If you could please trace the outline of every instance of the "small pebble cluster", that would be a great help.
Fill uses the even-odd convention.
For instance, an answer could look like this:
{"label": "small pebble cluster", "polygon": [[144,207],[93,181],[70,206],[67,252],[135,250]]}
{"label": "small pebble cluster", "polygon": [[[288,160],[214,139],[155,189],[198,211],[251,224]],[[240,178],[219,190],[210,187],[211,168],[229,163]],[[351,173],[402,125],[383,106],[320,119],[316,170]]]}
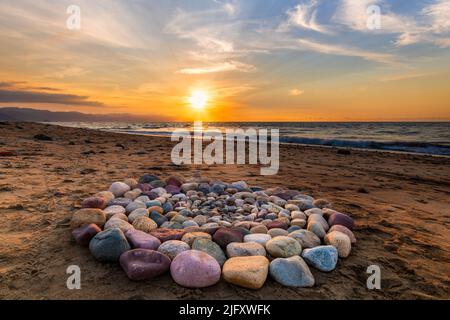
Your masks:
{"label": "small pebble cluster", "polygon": [[186,182],[181,177],[172,176],[164,180],[153,174],[144,174],[139,180],[131,179],[112,183],[108,191],[102,191],[84,200],[81,208],[73,214],[71,225],[73,237],[81,246],[86,246],[97,260],[107,262],[119,262],[128,277],[135,281],[151,279],[169,271],[176,284],[190,288],[201,288],[214,285],[222,278],[229,283],[246,288],[261,289],[269,275],[282,286],[297,287],[314,287],[315,280],[310,267],[326,273],[334,270],[339,258],[347,257],[356,241],[353,232],[353,220],[350,216],[331,209],[331,205],[326,199],[315,199],[296,190],[288,190],[278,187],[266,189],[248,186],[244,181],[229,183],[198,178]]}

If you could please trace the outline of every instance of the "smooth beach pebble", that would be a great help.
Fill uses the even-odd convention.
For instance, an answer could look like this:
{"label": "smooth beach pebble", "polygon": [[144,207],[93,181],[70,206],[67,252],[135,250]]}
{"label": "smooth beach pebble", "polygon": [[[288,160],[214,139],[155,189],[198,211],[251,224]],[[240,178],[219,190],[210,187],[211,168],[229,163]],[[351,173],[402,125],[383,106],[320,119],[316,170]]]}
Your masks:
{"label": "smooth beach pebble", "polygon": [[103,211],[105,213],[106,217],[107,221],[108,220],[113,216],[116,214],[125,214],[126,212],[125,208],[122,206],[117,205],[113,205],[105,208]]}
{"label": "smooth beach pebble", "polygon": [[337,231],[341,232],[347,235],[350,239],[352,244],[355,244],[356,242],[356,238],[352,231],[346,227],[342,225],[333,225],[329,230],[328,232]]}
{"label": "smooth beach pebble", "polygon": [[220,280],[221,274],[221,269],[219,263],[212,257],[208,254],[204,252],[196,250],[189,250],[179,253],[174,259],[170,267],[170,271],[173,279],[176,283],[184,287],[193,288],[202,288],[211,286],[215,284]]}
{"label": "smooth beach pebble", "polygon": [[154,230],[158,228],[157,224],[151,219],[145,216],[142,216],[135,219],[134,220],[132,224],[132,226],[136,229],[144,232],[149,233]]}
{"label": "smooth beach pebble", "polygon": [[247,242],[241,243],[235,242],[227,245],[226,250],[227,256],[229,257],[248,256],[266,256],[266,251],[264,247],[260,244],[255,242]]}
{"label": "smooth beach pebble", "polygon": [[127,230],[134,229],[134,227],[129,223],[121,219],[113,217],[106,222],[104,226],[104,230],[119,228],[122,232],[126,232]]}
{"label": "smooth beach pebble", "polygon": [[332,226],[336,225],[340,225],[344,226],[350,230],[352,230],[354,225],[353,219],[347,215],[337,212],[332,214],[331,215],[328,220],[329,225]]}
{"label": "smooth beach pebble", "polygon": [[320,245],[321,244],[321,240],[320,239],[317,235],[310,231],[302,229],[303,230],[299,230],[291,232],[288,236],[295,239],[297,241],[301,244],[302,248],[312,248]]}
{"label": "smooth beach pebble", "polygon": [[267,227],[261,224],[262,225],[255,226],[250,229],[250,232],[254,234],[260,233],[261,234],[266,234],[268,231]]}
{"label": "smooth beach pebble", "polygon": [[317,237],[321,238],[321,239],[325,237],[326,233],[321,223],[316,221],[309,221],[307,225],[307,230],[310,231],[316,235]]}
{"label": "smooth beach pebble", "polygon": [[351,251],[351,242],[349,237],[345,234],[341,232],[337,231],[332,231],[325,236],[324,241],[326,244],[334,246],[337,249],[339,257],[344,258],[348,257]]}
{"label": "smooth beach pebble", "polygon": [[126,213],[129,214],[135,210],[140,209],[146,209],[146,205],[142,202],[136,201],[132,201],[134,202],[130,202],[126,207]]}
{"label": "smooth beach pebble", "polygon": [[109,191],[102,191],[95,194],[94,197],[100,197],[104,199],[105,199],[106,203],[108,203],[114,199],[115,197],[113,193]]}
{"label": "smooth beach pebble", "polygon": [[301,245],[294,239],[290,237],[284,236],[279,236],[274,238],[273,238],[266,243],[266,249],[269,254],[274,257],[281,257],[286,258],[297,255],[301,253],[302,249]]}
{"label": "smooth beach pebble", "polygon": [[232,284],[246,288],[253,289],[260,289],[264,284],[267,278],[269,266],[269,260],[263,256],[249,256],[247,257],[234,257],[227,260],[224,264],[222,273],[224,280]]}
{"label": "smooth beach pebble", "polygon": [[102,210],[101,209],[85,208],[77,211],[73,214],[70,225],[72,229],[74,229],[84,225],[95,224],[99,226],[99,227],[103,227],[106,221],[106,216]]}
{"label": "smooth beach pebble", "polygon": [[183,230],[178,229],[158,228],[158,229],[151,231],[150,234],[154,236],[160,240],[162,242],[164,242],[170,240],[181,240],[181,239],[186,232]]}
{"label": "smooth beach pebble", "polygon": [[266,243],[273,238],[268,234],[252,234],[244,236],[244,242],[254,242],[260,244],[265,247]]}
{"label": "smooth beach pebble", "polygon": [[90,242],[91,239],[98,233],[102,231],[100,227],[95,224],[88,224],[90,225],[85,225],[81,227],[77,228],[72,231],[72,234],[77,243],[78,243],[83,246],[88,246]]}
{"label": "smooth beach pebble", "polygon": [[238,231],[225,228],[220,228],[215,232],[213,237],[214,241],[218,244],[223,248],[226,248],[227,245],[232,242],[242,242],[243,240],[243,235],[239,232]]}
{"label": "smooth beach pebble", "polygon": [[127,192],[131,190],[130,186],[122,182],[115,182],[113,183],[112,183],[109,189],[110,192],[114,194],[115,197],[121,197]]}
{"label": "smooth beach pebble", "polygon": [[135,210],[134,210],[128,215],[128,219],[130,223],[133,223],[135,219],[139,218],[140,217],[148,217],[149,215],[149,211],[145,208],[139,208]]}
{"label": "smooth beach pebble", "polygon": [[157,250],[161,244],[160,240],[157,238],[142,231],[134,229],[130,229],[125,232],[125,235],[132,248],[139,248],[153,250]]}
{"label": "smooth beach pebble", "polygon": [[226,260],[227,259],[225,254],[218,244],[217,245],[214,241],[204,238],[195,238],[195,239],[192,245],[192,249],[202,251],[208,254],[214,258],[219,264],[222,267]]}
{"label": "smooth beach pebble", "polygon": [[182,241],[178,240],[168,240],[160,245],[157,250],[162,253],[166,255],[172,260],[180,253],[191,249],[189,245],[186,243]]}
{"label": "smooth beach pebble", "polygon": [[138,183],[138,181],[132,178],[128,178],[124,180],[123,183],[127,184],[131,189],[135,189],[137,187]]}
{"label": "smooth beach pebble", "polygon": [[118,261],[122,253],[126,251],[130,250],[130,246],[123,232],[120,229],[116,228],[103,231],[94,236],[90,242],[89,247],[91,253],[97,260],[106,262],[108,261],[113,262]]}
{"label": "smooth beach pebble", "polygon": [[268,230],[267,234],[268,233],[271,237],[283,236],[286,236],[290,233],[287,230],[279,228],[275,228]]}
{"label": "smooth beach pebble", "polygon": [[116,198],[114,199],[113,199],[108,202],[108,206],[113,206],[117,205],[121,206],[125,208],[132,202],[132,200],[127,198]]}
{"label": "smooth beach pebble", "polygon": [[153,250],[143,249],[134,249],[123,253],[120,257],[120,264],[127,275],[129,279],[136,281],[150,279],[158,276],[168,271],[170,266],[171,261],[168,257],[161,253]]}
{"label": "smooth beach pebble", "polygon": [[284,286],[293,287],[310,287],[314,286],[315,281],[313,276],[310,270],[304,260],[299,256],[294,256],[287,258],[278,258],[273,260],[270,264],[270,273],[271,277],[279,283]]}
{"label": "smooth beach pebble", "polygon": [[184,234],[181,240],[181,241],[186,242],[191,247],[195,239],[200,238],[211,240],[211,238],[212,238],[210,234],[203,232],[192,232]]}
{"label": "smooth beach pebble", "polygon": [[126,214],[121,213],[117,213],[115,214],[109,219],[107,220],[114,219],[120,219],[126,222],[128,222],[128,218]]}
{"label": "smooth beach pebble", "polygon": [[306,249],[302,251],[302,256],[307,263],[317,269],[324,272],[328,272],[334,270],[338,261],[338,251],[334,246],[328,245],[326,246],[318,246],[310,249]]}
{"label": "smooth beach pebble", "polygon": [[102,209],[106,208],[108,202],[105,198],[101,197],[99,197],[93,196],[95,197],[90,197],[83,200],[82,205],[81,203],[82,208],[95,208]]}

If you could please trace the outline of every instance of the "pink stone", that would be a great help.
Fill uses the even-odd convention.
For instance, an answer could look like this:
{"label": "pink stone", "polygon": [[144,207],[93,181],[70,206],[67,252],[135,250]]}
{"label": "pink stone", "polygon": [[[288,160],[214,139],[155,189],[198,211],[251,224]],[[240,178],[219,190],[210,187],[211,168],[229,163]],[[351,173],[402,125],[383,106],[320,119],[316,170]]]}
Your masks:
{"label": "pink stone", "polygon": [[120,264],[126,273],[129,278],[136,281],[141,280],[145,280],[153,278],[162,274],[166,272],[169,268],[171,261],[167,256],[159,252],[153,250],[143,249],[136,249],[124,252],[120,257]]}
{"label": "pink stone", "polygon": [[153,250],[157,250],[161,243],[161,241],[157,238],[151,235],[139,230],[135,229],[130,229],[125,232],[125,235],[132,248],[137,248]]}
{"label": "pink stone", "polygon": [[243,236],[240,232],[226,228],[220,228],[214,233],[213,240],[222,247],[226,247],[229,243],[234,242],[243,242]]}
{"label": "pink stone", "polygon": [[268,223],[267,223],[266,227],[269,229],[276,228],[280,228],[285,230],[289,227],[288,226],[285,222],[279,221],[273,221]]}
{"label": "pink stone", "polygon": [[204,252],[196,250],[189,250],[179,253],[174,259],[170,267],[170,270],[172,277],[176,283],[184,287],[193,288],[202,288],[214,285],[220,280],[221,270],[219,263],[211,256]]}
{"label": "pink stone", "polygon": [[97,197],[93,196],[95,197],[90,197],[85,199],[81,204],[82,208],[95,208],[102,209],[106,208],[107,204],[107,201],[102,197]]}
{"label": "pink stone", "polygon": [[179,229],[159,228],[158,229],[151,231],[150,234],[151,235],[157,238],[162,242],[164,242],[170,240],[181,240],[182,236],[186,233],[184,230]]}
{"label": "pink stone", "polygon": [[335,212],[330,216],[328,220],[328,224],[331,226],[338,225],[342,225],[346,227],[351,230],[353,229],[354,223],[352,218],[345,214],[337,212]]}

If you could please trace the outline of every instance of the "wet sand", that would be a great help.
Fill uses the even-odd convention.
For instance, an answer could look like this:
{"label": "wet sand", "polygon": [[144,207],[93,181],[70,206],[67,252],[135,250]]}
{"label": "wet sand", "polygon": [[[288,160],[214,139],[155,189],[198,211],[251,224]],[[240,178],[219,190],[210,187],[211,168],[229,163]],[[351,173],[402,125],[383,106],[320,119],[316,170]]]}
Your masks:
{"label": "wet sand", "polygon": [[[335,148],[283,145],[280,149],[280,170],[277,176],[260,176],[258,166],[217,165],[211,166],[176,166],[171,163],[170,152],[175,143],[166,138],[128,135],[31,123],[0,123],[0,299],[315,299],[450,299],[450,158],[408,154],[354,150],[347,154],[339,154]],[[168,274],[146,282],[131,282],[117,264],[106,264],[95,261],[87,249],[79,246],[71,239],[69,220],[84,198],[101,190],[106,190],[112,182],[130,177],[137,178],[145,173],[153,173],[163,177],[173,174],[191,177],[200,169],[203,176],[228,181],[245,180],[250,184],[264,187],[281,186],[299,190],[318,198],[326,198],[332,202],[335,209],[349,214],[355,219],[357,243],[348,258],[339,260],[336,270],[328,274],[312,270],[316,280],[315,288],[297,289],[283,287],[269,278],[261,290],[254,291],[233,286],[222,281],[210,288],[193,290],[179,287]],[[368,290],[366,286],[366,268],[372,264],[380,265],[382,272],[382,290]],[[66,268],[73,263],[81,268],[82,290],[67,290],[66,285]],[[47,134],[54,141],[40,141],[32,138],[37,134]]]}

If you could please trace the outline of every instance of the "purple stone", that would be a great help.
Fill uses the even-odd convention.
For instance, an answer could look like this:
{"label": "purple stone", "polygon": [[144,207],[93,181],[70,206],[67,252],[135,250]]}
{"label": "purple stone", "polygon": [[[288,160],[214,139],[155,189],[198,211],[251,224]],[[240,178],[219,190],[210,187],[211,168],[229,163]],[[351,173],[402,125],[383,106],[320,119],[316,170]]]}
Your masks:
{"label": "purple stone", "polygon": [[84,200],[81,205],[83,209],[84,208],[95,208],[102,209],[106,208],[107,204],[106,200],[104,198],[100,197],[89,197]]}
{"label": "purple stone", "polygon": [[172,277],[176,283],[184,287],[193,288],[202,288],[214,285],[220,280],[221,274],[221,268],[218,262],[210,255],[204,252],[196,250],[189,250],[179,253],[174,259],[170,267]]}
{"label": "purple stone", "polygon": [[167,185],[165,188],[165,190],[169,193],[173,195],[181,193],[181,191],[180,187],[172,185]]}
{"label": "purple stone", "polygon": [[346,227],[351,230],[353,229],[354,223],[352,218],[345,214],[337,212],[335,212],[330,216],[328,220],[328,224],[331,226],[336,225],[341,225]]}
{"label": "purple stone", "polygon": [[168,271],[171,261],[169,257],[157,251],[145,249],[134,249],[123,253],[120,257],[120,264],[130,279],[135,281],[151,279],[160,275]]}
{"label": "purple stone", "polygon": [[82,226],[72,231],[72,234],[76,241],[78,243],[83,246],[88,246],[92,238],[98,233],[102,231],[100,227],[95,224],[91,224]]}
{"label": "purple stone", "polygon": [[125,235],[132,248],[136,248],[153,250],[157,250],[161,243],[161,241],[157,238],[151,235],[139,230],[134,229],[130,229],[125,232]]}
{"label": "purple stone", "polygon": [[268,229],[279,228],[287,230],[288,226],[285,222],[279,221],[273,221],[268,223],[267,222],[266,226]]}
{"label": "purple stone", "polygon": [[152,190],[153,188],[150,184],[146,183],[140,183],[135,187],[142,190],[142,192],[148,192]]}
{"label": "purple stone", "polygon": [[166,179],[166,184],[169,185],[175,186],[180,188],[183,183],[182,179],[178,177],[174,176],[170,176],[170,177]]}
{"label": "purple stone", "polygon": [[213,240],[222,247],[226,247],[229,243],[234,242],[242,242],[243,240],[243,236],[240,232],[226,228],[220,228],[214,233]]}

